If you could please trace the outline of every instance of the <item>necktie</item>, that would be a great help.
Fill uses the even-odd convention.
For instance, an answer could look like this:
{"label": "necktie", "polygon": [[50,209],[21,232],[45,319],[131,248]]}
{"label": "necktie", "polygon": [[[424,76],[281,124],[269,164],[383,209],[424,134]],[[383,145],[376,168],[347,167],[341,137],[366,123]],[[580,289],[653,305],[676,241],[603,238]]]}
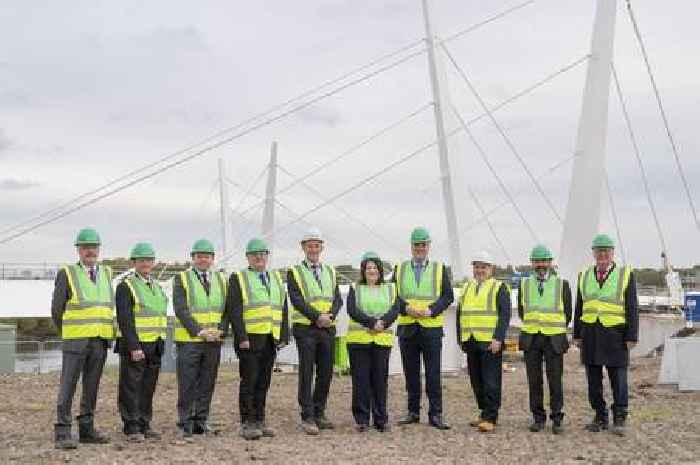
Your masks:
{"label": "necktie", "polygon": [[315,278],[320,288],[322,289],[322,284],[321,280],[320,275],[319,265],[315,264],[313,265],[312,266],[312,270]]}
{"label": "necktie", "polygon": [[599,283],[602,283],[604,280],[606,272],[606,270],[601,268],[598,268],[597,271],[597,279]]}
{"label": "necktie", "polygon": [[414,264],[414,273],[416,281],[416,283],[420,283],[420,280],[422,275],[423,267],[423,262],[419,262]]}
{"label": "necktie", "polygon": [[265,272],[261,272],[259,275],[260,279],[262,283],[265,287],[269,295],[270,292],[270,289],[266,274]]}
{"label": "necktie", "polygon": [[210,291],[210,286],[207,275],[209,274],[205,272],[202,272],[201,275],[203,287],[204,287],[205,291],[207,294],[208,295]]}
{"label": "necktie", "polygon": [[94,283],[96,283],[96,271],[94,267],[90,267],[89,270],[89,276],[90,280]]}

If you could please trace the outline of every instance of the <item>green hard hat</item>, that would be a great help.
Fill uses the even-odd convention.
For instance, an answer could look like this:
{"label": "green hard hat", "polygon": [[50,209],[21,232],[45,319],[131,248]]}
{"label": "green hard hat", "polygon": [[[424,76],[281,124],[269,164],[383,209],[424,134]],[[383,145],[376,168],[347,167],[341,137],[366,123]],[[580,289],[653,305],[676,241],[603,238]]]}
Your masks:
{"label": "green hard hat", "polygon": [[253,238],[247,243],[246,250],[246,254],[252,254],[264,252],[269,254],[269,249],[266,243],[263,239],[257,238]]}
{"label": "green hard hat", "polygon": [[538,243],[532,250],[530,256],[530,260],[534,261],[537,260],[549,260],[553,259],[553,255],[550,249],[543,245]]}
{"label": "green hard hat", "polygon": [[361,258],[361,262],[364,262],[368,260],[375,260],[380,261],[380,258],[377,253],[376,253],[372,251],[368,251],[363,254]]}
{"label": "green hard hat", "polygon": [[144,242],[139,242],[132,247],[130,255],[130,259],[139,259],[146,258],[155,259],[155,251],[153,247],[150,243]]}
{"label": "green hard hat", "polygon": [[101,245],[101,240],[99,235],[95,229],[91,228],[82,228],[78,233],[75,240],[75,246],[86,245]]}
{"label": "green hard hat", "polygon": [[592,242],[592,248],[614,248],[615,246],[614,242],[611,237],[606,234],[599,234],[595,236]]}
{"label": "green hard hat", "polygon": [[215,252],[213,244],[207,239],[199,239],[194,243],[192,247],[191,254],[200,253],[205,253],[214,255]]}
{"label": "green hard hat", "polygon": [[417,227],[412,230],[411,236],[411,243],[429,242],[431,240],[429,232],[425,227]]}

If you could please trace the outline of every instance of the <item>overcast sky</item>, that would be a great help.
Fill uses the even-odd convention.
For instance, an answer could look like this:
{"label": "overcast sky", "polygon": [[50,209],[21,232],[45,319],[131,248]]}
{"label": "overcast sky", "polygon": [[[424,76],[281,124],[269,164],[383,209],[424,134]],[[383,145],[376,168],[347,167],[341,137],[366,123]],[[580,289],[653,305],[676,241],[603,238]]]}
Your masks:
{"label": "overcast sky", "polygon": [[[0,5],[0,229],[4,230],[131,170],[136,169],[424,36],[420,0],[174,1],[6,1]],[[421,107],[418,115],[307,181],[330,198],[436,138],[425,54],[130,189],[0,246],[0,262],[55,262],[74,259],[72,244],[76,230],[88,224],[101,231],[106,256],[124,256],[135,241],[151,240],[164,260],[185,259],[192,241],[202,235],[221,245],[216,160],[225,159],[229,178],[239,186],[229,185],[230,205],[239,212],[255,205],[265,189],[265,176],[253,185],[268,161],[271,140],[278,141],[280,167],[300,176]],[[424,223],[434,234],[434,256],[447,258],[437,151],[430,149],[278,233],[274,250],[277,265],[298,260],[298,239],[308,224],[316,224],[327,236],[328,259],[337,263],[357,262],[362,252],[371,248],[392,261],[408,254],[408,235],[412,226]],[[448,47],[490,107],[588,53],[595,1],[541,0],[448,43]],[[700,4],[691,0],[633,1],[694,198],[700,205],[700,164],[697,125],[700,102],[698,57]],[[672,154],[623,2],[619,0],[615,59],[673,261],[679,265],[700,262],[698,235],[672,159]],[[573,154],[586,67],[585,62],[495,114],[536,177]],[[628,263],[658,267],[660,246],[616,97],[611,92],[607,166]],[[464,133],[455,137],[450,147],[459,159],[456,192],[464,252],[487,248],[504,264],[507,260],[484,223],[469,227],[480,215],[471,205],[461,174],[468,173],[474,192],[487,211],[507,200]],[[558,251],[562,228],[490,122],[485,118],[471,127],[474,134],[540,238]],[[433,0],[437,35],[445,37],[519,3],[511,1]],[[511,206],[502,206],[490,219],[510,259],[523,264],[534,242]],[[299,185],[280,195],[276,221],[279,228],[322,201],[311,191]],[[241,246],[260,229],[261,209],[257,206],[243,216],[232,212],[229,244],[238,265],[242,258]],[[564,214],[573,163],[567,162],[540,181],[560,214]],[[467,121],[481,114],[480,107],[458,75],[446,64],[451,99]],[[601,229],[615,234],[607,200],[601,214]],[[278,172],[279,190],[293,181],[286,172]]]}

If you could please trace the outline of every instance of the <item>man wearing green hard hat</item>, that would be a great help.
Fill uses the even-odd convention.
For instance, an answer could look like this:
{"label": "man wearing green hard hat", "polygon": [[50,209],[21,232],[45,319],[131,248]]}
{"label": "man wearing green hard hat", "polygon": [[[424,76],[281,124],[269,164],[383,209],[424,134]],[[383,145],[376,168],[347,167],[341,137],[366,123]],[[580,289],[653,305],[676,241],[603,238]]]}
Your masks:
{"label": "man wearing green hard hat", "polygon": [[213,243],[206,239],[199,239],[193,245],[190,252],[192,267],[176,275],[173,279],[173,307],[176,317],[174,335],[177,351],[176,369],[178,384],[178,425],[185,440],[189,440],[193,434],[218,433],[207,424],[212,398],[216,383],[221,352],[222,318],[226,300],[226,279],[222,273],[212,270],[215,254]]}
{"label": "man wearing green hard hat", "polygon": [[397,332],[406,384],[407,398],[407,413],[399,422],[401,426],[420,422],[421,384],[421,356],[425,367],[426,392],[429,404],[428,415],[428,424],[443,431],[451,427],[443,420],[442,401],[441,370],[441,357],[444,319],[443,313],[454,300],[452,285],[443,263],[427,259],[431,242],[429,231],[424,227],[417,227],[411,232],[410,239],[412,257],[396,266],[393,279],[397,286],[400,305]]}
{"label": "man wearing green hard hat", "polygon": [[94,426],[94,416],[98,390],[108,348],[113,338],[114,298],[112,283],[112,273],[109,267],[97,263],[100,253],[101,239],[96,229],[84,228],[78,232],[75,242],[79,259],[77,263],[62,266],[56,277],[51,307],[52,319],[62,339],[62,357],[61,378],[57,402],[57,420],[55,424],[55,447],[59,449],[75,449],[78,445],[72,436],[72,403],[78,379],[82,377],[82,399],[78,418],[79,428],[79,442],[84,443],[105,444],[110,442],[109,438],[96,430]]}
{"label": "man wearing green hard hat", "polygon": [[572,318],[572,297],[569,282],[558,276],[553,266],[553,254],[545,245],[535,245],[530,254],[532,273],[520,281],[518,296],[518,313],[522,323],[518,347],[523,350],[529,389],[529,405],[533,417],[529,429],[533,432],[543,431],[546,421],[546,413],[543,400],[543,377],[542,366],[545,362],[550,404],[550,418],[552,422],[552,433],[557,434],[563,433],[563,381],[564,355],[568,349],[567,328]]}
{"label": "man wearing green hard hat", "polygon": [[626,420],[628,413],[628,379],[629,351],[635,346],[638,339],[639,314],[635,278],[630,266],[618,264],[614,259],[615,242],[607,234],[599,234],[593,240],[591,246],[595,263],[579,273],[574,318],[574,340],[581,350],[581,359],[586,369],[589,402],[595,413],[593,420],[585,427],[590,433],[608,429],[609,417],[603,394],[603,366],[606,370],[610,381],[613,398],[612,410],[613,418],[612,432],[620,436],[626,435]]}
{"label": "man wearing green hard hat", "polygon": [[151,275],[155,264],[155,251],[151,243],[139,242],[132,247],[130,257],[133,271],[126,275],[117,286],[115,294],[118,329],[115,351],[120,357],[118,405],[123,424],[123,430],[128,442],[142,442],[146,440],[159,440],[162,435],[151,427],[153,412],[153,399],[160,371],[161,357],[164,352],[167,329],[167,297],[157,280]]}
{"label": "man wearing green hard hat", "polygon": [[289,326],[287,312],[287,298],[286,288],[278,271],[268,271],[269,248],[263,239],[253,238],[247,244],[245,251],[248,267],[231,274],[229,281],[226,307],[223,319],[223,327],[226,334],[232,326],[235,351],[239,360],[240,383],[239,388],[239,406],[241,426],[240,436],[247,440],[275,436],[275,431],[266,421],[265,408],[277,351],[287,345],[289,338]]}

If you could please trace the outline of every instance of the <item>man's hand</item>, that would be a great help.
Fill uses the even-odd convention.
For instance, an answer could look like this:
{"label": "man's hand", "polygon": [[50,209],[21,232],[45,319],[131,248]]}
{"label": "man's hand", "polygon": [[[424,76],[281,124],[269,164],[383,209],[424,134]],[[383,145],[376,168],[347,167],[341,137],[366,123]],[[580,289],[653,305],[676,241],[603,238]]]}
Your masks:
{"label": "man's hand", "polygon": [[433,317],[432,316],[432,311],[428,308],[427,308],[421,312],[422,317],[427,318]]}
{"label": "man's hand", "polygon": [[416,309],[412,307],[408,306],[406,309],[406,313],[410,316],[414,317],[415,318],[423,318],[424,316],[424,311]]}
{"label": "man's hand", "polygon": [[244,340],[246,341],[241,341],[239,344],[239,348],[245,350],[251,349],[250,348],[250,344],[249,340]]}
{"label": "man's hand", "polygon": [[582,340],[579,338],[577,339],[573,339],[573,342],[576,347],[580,348],[582,344]]}
{"label": "man's hand", "polygon": [[138,349],[140,350],[133,350],[130,352],[131,360],[135,362],[137,362],[141,361],[145,359],[145,355],[143,351],[143,350]]}
{"label": "man's hand", "polygon": [[501,341],[494,339],[493,339],[489,345],[489,349],[494,355],[499,353],[501,349],[502,345]]}
{"label": "man's hand", "polygon": [[326,313],[321,313],[317,320],[317,326],[320,328],[327,328],[331,326],[331,318],[330,314]]}
{"label": "man's hand", "polygon": [[632,350],[637,344],[637,342],[635,341],[626,341],[626,346],[628,350]]}
{"label": "man's hand", "polygon": [[285,342],[281,342],[277,344],[276,349],[279,350],[280,350],[286,347],[287,345],[287,343]]}

